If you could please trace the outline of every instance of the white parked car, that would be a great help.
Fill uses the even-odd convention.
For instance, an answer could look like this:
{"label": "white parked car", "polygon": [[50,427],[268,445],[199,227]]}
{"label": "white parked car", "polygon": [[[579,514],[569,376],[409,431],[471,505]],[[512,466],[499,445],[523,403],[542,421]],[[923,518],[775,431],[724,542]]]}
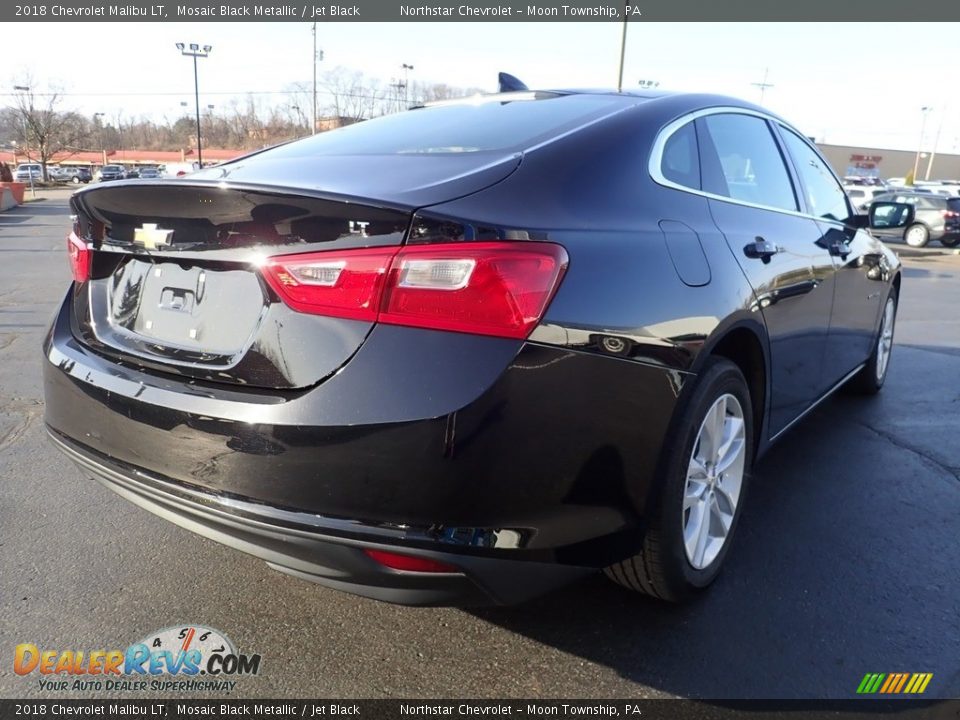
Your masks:
{"label": "white parked car", "polygon": [[889,188],[881,186],[845,186],[844,188],[854,207],[860,214],[865,214],[871,202],[879,195],[889,192]]}
{"label": "white parked car", "polygon": [[191,163],[185,162],[181,163],[167,163],[163,169],[163,177],[168,178],[172,178],[181,177],[195,171],[200,168],[196,162]]}
{"label": "white parked car", "polygon": [[18,165],[15,172],[15,182],[31,182],[40,182],[43,178],[43,174],[42,165],[38,163],[27,163]]}

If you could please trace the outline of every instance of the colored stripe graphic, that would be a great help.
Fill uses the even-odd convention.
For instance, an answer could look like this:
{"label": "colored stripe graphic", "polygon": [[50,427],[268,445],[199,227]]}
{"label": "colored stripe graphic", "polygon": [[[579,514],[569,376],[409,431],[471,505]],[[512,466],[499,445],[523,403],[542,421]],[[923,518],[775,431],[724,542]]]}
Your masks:
{"label": "colored stripe graphic", "polygon": [[908,679],[908,673],[901,673],[901,678],[893,692],[900,693]]}
{"label": "colored stripe graphic", "polygon": [[864,677],[860,685],[857,690],[857,694],[871,694],[876,693],[880,686],[886,675],[881,673],[867,673]]}
{"label": "colored stripe graphic", "polygon": [[873,694],[877,693],[884,694],[919,694],[924,693],[933,677],[933,673],[866,673],[856,689],[856,694]]}
{"label": "colored stripe graphic", "polygon": [[923,693],[932,678],[932,673],[918,673],[913,675],[910,681],[907,685],[904,691],[905,693],[918,694]]}

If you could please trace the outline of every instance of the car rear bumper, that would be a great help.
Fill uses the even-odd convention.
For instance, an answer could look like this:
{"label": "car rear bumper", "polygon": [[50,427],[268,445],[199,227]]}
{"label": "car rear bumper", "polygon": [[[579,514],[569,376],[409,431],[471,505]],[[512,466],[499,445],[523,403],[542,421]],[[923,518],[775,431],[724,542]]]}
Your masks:
{"label": "car rear bumper", "polygon": [[[48,427],[48,432],[55,445],[77,464],[81,471],[133,503],[181,527],[264,560],[276,570],[332,588],[380,600],[407,605],[469,605],[517,603],[593,572],[593,568],[476,556],[444,550],[439,542],[434,549],[403,546],[412,538],[421,545],[428,536],[425,529],[368,525],[355,521],[282,510],[198,490],[157,478],[130,466],[112,461],[70,440]],[[362,552],[366,549],[393,551],[447,563],[462,570],[457,573],[431,573],[398,571],[382,566]]]}
{"label": "car rear bumper", "polygon": [[[413,604],[512,603],[536,595],[634,553],[642,538],[644,511],[652,496],[656,463],[685,375],[665,368],[556,348],[451,333],[377,326],[351,361],[330,379],[303,391],[252,390],[152,373],[98,355],[72,336],[69,293],[46,338],[44,372],[46,422],[57,445],[88,474],[137,504],[184,527],[262,558],[277,568],[337,588],[385,600]],[[365,547],[388,548],[449,563],[463,570],[454,576],[396,572],[379,566],[361,552]]]}

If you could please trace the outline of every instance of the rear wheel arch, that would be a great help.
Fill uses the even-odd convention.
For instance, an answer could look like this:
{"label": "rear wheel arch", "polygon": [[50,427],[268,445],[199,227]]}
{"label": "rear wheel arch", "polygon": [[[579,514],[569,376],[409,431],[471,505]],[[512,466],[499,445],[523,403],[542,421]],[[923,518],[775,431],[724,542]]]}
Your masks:
{"label": "rear wheel arch", "polygon": [[767,349],[765,331],[751,322],[741,321],[718,334],[706,344],[699,354],[693,369],[695,373],[711,357],[723,357],[734,363],[740,370],[746,380],[750,392],[754,423],[754,449],[759,451],[765,430],[766,411],[770,389],[769,384],[769,359]]}
{"label": "rear wheel arch", "polygon": [[[745,378],[750,396],[753,419],[753,455],[755,460],[766,447],[761,438],[765,437],[766,427],[769,368],[765,329],[751,318],[737,321],[711,336],[697,355],[689,371],[695,376],[705,371],[713,358],[724,358],[736,365]],[[673,437],[679,432],[697,382],[693,376],[686,382],[674,409],[666,437]],[[657,482],[652,483],[640,507],[649,508],[659,501],[665,469],[665,453],[661,451],[656,474]]]}

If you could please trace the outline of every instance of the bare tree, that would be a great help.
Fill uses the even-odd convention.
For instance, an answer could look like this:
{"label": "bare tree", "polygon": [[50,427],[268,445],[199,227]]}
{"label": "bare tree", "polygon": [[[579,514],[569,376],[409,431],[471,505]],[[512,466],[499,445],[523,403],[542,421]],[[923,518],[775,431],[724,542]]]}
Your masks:
{"label": "bare tree", "polygon": [[481,88],[464,88],[452,86],[442,83],[426,83],[412,82],[411,85],[410,97],[422,103],[452,99],[474,95],[484,92]]}
{"label": "bare tree", "polygon": [[324,93],[327,97],[326,114],[336,118],[348,118],[352,120],[360,120],[383,114],[388,111],[389,100],[387,88],[381,86],[378,81],[365,79],[361,72],[342,67],[338,67],[324,74],[323,83]]}
{"label": "bare tree", "polygon": [[64,154],[71,155],[82,150],[89,141],[89,125],[83,117],[73,112],[62,112],[56,109],[63,98],[60,89],[51,89],[41,94],[34,90],[30,76],[17,82],[15,87],[28,88],[15,94],[15,104],[14,109],[19,119],[18,140],[27,149],[28,157],[30,148],[34,150],[43,169],[44,180],[48,180],[47,163],[54,154]]}
{"label": "bare tree", "polygon": [[[153,119],[143,116],[136,118],[125,116],[123,109],[109,108],[88,118],[59,108],[65,96],[58,89],[33,91],[31,77],[17,80],[18,86],[26,88],[14,97],[14,104],[0,109],[0,140],[15,139],[20,147],[29,150],[31,159],[42,163],[46,174],[46,165],[54,158],[63,159],[81,151],[110,152],[127,148],[141,150],[183,150],[196,144],[196,127],[192,113]],[[263,97],[252,95],[206,111],[200,121],[204,146],[244,150],[255,149],[302,136],[312,117],[312,87],[306,83],[293,83],[286,87],[286,103],[268,104]],[[361,72],[338,66],[323,75],[319,103],[321,116],[357,121],[395,112],[401,107],[399,89],[387,82],[364,76]],[[444,84],[411,82],[407,94],[411,104],[458,97],[478,92]],[[333,128],[342,122],[327,123]]]}

